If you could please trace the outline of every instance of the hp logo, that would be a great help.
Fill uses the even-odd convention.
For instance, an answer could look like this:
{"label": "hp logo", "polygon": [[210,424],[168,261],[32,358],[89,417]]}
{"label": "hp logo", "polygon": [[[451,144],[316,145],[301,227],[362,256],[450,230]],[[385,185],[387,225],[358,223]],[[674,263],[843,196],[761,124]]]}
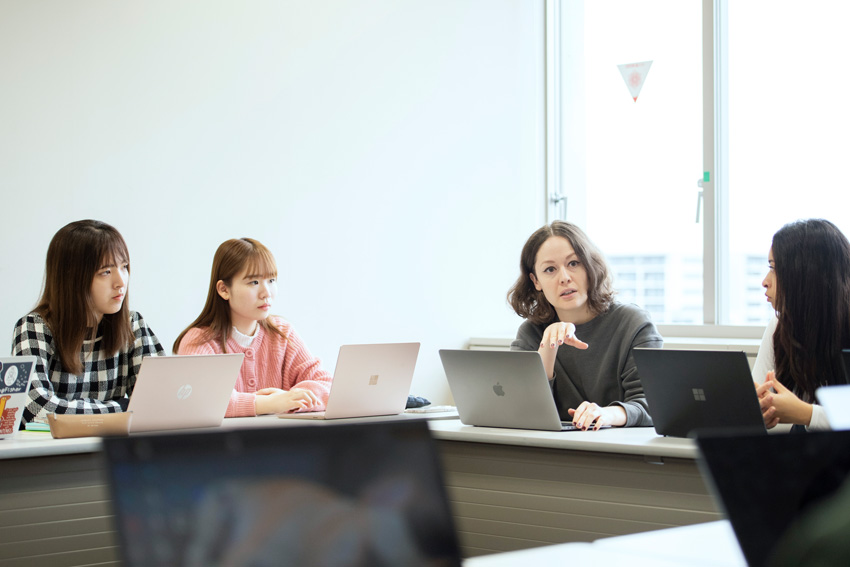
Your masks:
{"label": "hp logo", "polygon": [[178,400],[184,400],[188,398],[192,393],[192,389],[191,385],[187,384],[178,389],[177,396]]}

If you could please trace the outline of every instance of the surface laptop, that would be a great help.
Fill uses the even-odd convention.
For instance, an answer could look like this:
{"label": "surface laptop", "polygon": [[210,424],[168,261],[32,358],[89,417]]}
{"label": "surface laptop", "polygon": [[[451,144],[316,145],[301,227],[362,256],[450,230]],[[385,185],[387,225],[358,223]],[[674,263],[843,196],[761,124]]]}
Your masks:
{"label": "surface laptop", "polygon": [[706,430],[730,430],[766,433],[750,367],[744,352],[727,351],[659,349],[638,349],[632,351],[656,432],[661,435],[687,437]]}
{"label": "surface laptop", "polygon": [[405,408],[421,343],[390,343],[382,344],[344,345],[340,348],[325,412],[301,412],[278,414],[279,418],[296,419],[334,419],[402,414]]}

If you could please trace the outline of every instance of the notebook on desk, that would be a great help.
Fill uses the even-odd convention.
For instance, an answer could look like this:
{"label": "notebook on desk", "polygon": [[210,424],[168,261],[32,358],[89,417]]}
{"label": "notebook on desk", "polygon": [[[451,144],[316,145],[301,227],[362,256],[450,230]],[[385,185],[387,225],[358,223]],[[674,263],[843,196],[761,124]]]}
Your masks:
{"label": "notebook on desk", "polygon": [[638,349],[632,350],[656,432],[661,435],[680,437],[687,437],[704,430],[733,430],[766,433],[764,424],[748,361],[744,352],[726,351],[660,349]]}
{"label": "notebook on desk", "polygon": [[521,429],[555,431],[573,431],[578,429],[570,422],[561,422],[540,354],[535,351],[495,351],[449,350],[439,350],[442,362],[461,422],[467,425]]}
{"label": "notebook on desk", "polygon": [[279,418],[296,419],[333,419],[390,415],[396,415],[404,412],[421,343],[391,343],[382,344],[343,345],[340,349],[325,411],[319,412],[304,412],[279,414]]}
{"label": "notebook on desk", "polygon": [[128,408],[133,414],[130,424],[130,433],[163,430],[220,426],[223,419],[240,370],[244,354],[151,356],[143,359],[130,400]]}
{"label": "notebook on desk", "polygon": [[424,420],[330,425],[323,427],[281,427],[250,430],[220,430],[104,439],[104,451],[123,563],[126,567],[157,565],[347,565],[352,567],[414,565],[441,567],[461,565],[459,551],[434,443]]}
{"label": "notebook on desk", "polygon": [[701,455],[698,462],[711,490],[726,513],[749,565],[758,567],[768,564],[773,549],[785,536],[786,531],[811,508],[835,493],[847,479],[850,472],[850,431],[835,431],[769,435],[753,434],[730,436],[698,436],[696,440]]}
{"label": "notebook on desk", "polygon": [[13,434],[19,429],[24,409],[28,399],[27,393],[36,360],[35,356],[15,356],[11,357],[0,357],[0,439]]}

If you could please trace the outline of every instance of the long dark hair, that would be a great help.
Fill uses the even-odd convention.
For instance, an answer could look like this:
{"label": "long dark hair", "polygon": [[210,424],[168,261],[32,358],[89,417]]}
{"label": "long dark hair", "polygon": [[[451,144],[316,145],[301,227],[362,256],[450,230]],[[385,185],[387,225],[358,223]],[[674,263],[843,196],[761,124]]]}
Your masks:
{"label": "long dark hair", "polygon": [[[47,251],[43,292],[35,311],[44,319],[52,334],[56,351],[63,369],[72,374],[80,374],[83,368],[80,355],[84,339],[95,340],[97,333],[98,323],[91,291],[94,277],[101,266],[108,264],[120,265],[129,262],[128,248],[121,234],[111,225],[95,220],[80,220],[64,226],[53,236]],[[134,339],[128,307],[128,294],[126,294],[121,308],[116,314],[104,314],[101,322],[103,351],[113,356],[121,347],[131,344]]]}
{"label": "long dark hair", "polygon": [[[173,344],[173,353],[177,353],[180,344],[187,332],[194,327],[202,327],[203,331],[197,342],[202,343],[212,340],[217,340],[223,352],[226,352],[226,343],[232,326],[230,304],[220,296],[217,290],[217,281],[223,281],[226,286],[231,287],[234,277],[247,267],[250,274],[260,274],[264,278],[277,278],[277,267],[273,256],[269,249],[258,241],[248,238],[227,240],[219,246],[214,256],[206,302],[200,315],[187,328],[182,331]],[[276,333],[287,339],[287,336],[267,318],[259,323],[268,331]]]}
{"label": "long dark hair", "polygon": [[773,236],[772,249],[775,264],[776,286],[775,304],[778,322],[773,338],[776,376],[779,381],[807,402],[814,402],[816,389],[821,386],[846,383],[840,350],[850,347],[850,243],[843,233],[831,222],[821,219],[810,219],[788,223]]}
{"label": "long dark hair", "polygon": [[531,279],[538,251],[545,241],[554,236],[565,238],[571,245],[586,271],[588,280],[588,308],[595,315],[605,312],[613,301],[614,292],[609,270],[603,255],[580,228],[574,224],[563,221],[555,221],[549,225],[545,225],[531,235],[522,249],[520,261],[520,275],[507,294],[508,302],[517,314],[539,325],[557,321],[557,314],[554,308],[546,299],[542,291],[537,291]]}

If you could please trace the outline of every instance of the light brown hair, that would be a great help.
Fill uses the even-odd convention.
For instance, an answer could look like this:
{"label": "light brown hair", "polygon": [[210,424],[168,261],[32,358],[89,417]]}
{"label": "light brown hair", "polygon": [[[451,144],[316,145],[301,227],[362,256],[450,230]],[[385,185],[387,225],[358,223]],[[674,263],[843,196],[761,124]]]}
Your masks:
{"label": "light brown hair", "polygon": [[[93,340],[97,337],[98,323],[91,291],[94,277],[102,266],[111,264],[120,265],[127,262],[129,272],[129,253],[124,239],[114,227],[98,220],[81,220],[69,224],[60,229],[51,240],[47,252],[43,292],[35,310],[45,321],[53,336],[54,346],[64,370],[72,374],[79,374],[84,370],[80,356],[84,340]],[[104,315],[101,322],[102,330],[102,350],[112,356],[122,347],[132,344],[134,337],[131,325],[128,304],[128,296],[126,293],[121,308],[117,313]]]}
{"label": "light brown hair", "polygon": [[[196,342],[201,343],[217,339],[223,352],[227,352],[226,343],[232,326],[229,302],[221,297],[216,289],[219,280],[229,287],[233,284],[234,277],[247,268],[247,273],[256,274],[264,278],[277,278],[277,267],[273,256],[269,249],[258,241],[248,238],[227,240],[218,247],[214,256],[207,299],[201,313],[176,339],[173,346],[173,353],[177,353],[180,344],[187,332],[193,328],[198,327],[205,330]],[[259,323],[268,331],[276,333],[286,339],[286,334],[266,318]]]}
{"label": "light brown hair", "polygon": [[522,249],[520,261],[520,275],[507,294],[508,302],[517,314],[537,324],[551,323],[557,321],[557,314],[554,308],[546,299],[542,291],[536,289],[531,279],[539,249],[550,237],[563,237],[570,243],[587,273],[588,285],[588,308],[595,315],[605,312],[613,301],[614,292],[609,270],[603,255],[577,225],[563,221],[555,221],[540,228],[531,235]]}

